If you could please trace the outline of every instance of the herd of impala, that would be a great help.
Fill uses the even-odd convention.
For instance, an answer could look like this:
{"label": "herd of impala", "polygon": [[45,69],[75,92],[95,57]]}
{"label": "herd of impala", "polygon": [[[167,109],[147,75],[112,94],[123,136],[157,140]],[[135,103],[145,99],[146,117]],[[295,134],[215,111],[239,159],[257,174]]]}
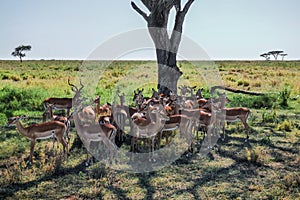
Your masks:
{"label": "herd of impala", "polygon": [[[207,138],[207,148],[212,148],[211,139],[212,135],[219,135],[222,131],[225,138],[225,121],[235,121],[240,120],[243,124],[247,134],[247,141],[250,128],[247,121],[251,111],[247,108],[240,107],[232,108],[227,108],[226,103],[230,101],[224,94],[219,94],[218,98],[211,98],[207,99],[202,96],[202,88],[195,91],[195,87],[179,86],[180,96],[171,93],[167,96],[161,95],[152,88],[153,93],[151,97],[143,97],[143,89],[134,90],[133,100],[133,106],[125,105],[125,95],[118,94],[120,99],[119,104],[112,104],[106,103],[102,105],[99,96],[96,97],[91,105],[83,105],[82,90],[84,87],[80,80],[80,88],[71,83],[68,78],[68,83],[75,94],[73,98],[48,98],[43,101],[45,111],[43,114],[43,122],[24,127],[20,121],[24,117],[13,117],[9,119],[8,125],[15,124],[19,132],[31,141],[29,161],[32,161],[33,153],[36,140],[41,139],[53,138],[53,144],[56,140],[62,144],[65,156],[68,156],[68,147],[70,140],[69,133],[71,125],[70,120],[73,120],[78,134],[88,151],[90,151],[92,143],[101,141],[107,151],[109,156],[115,156],[118,148],[122,146],[125,142],[130,144],[130,151],[135,152],[140,151],[139,145],[142,140],[149,145],[149,151],[153,152],[155,148],[160,148],[162,144],[162,138],[165,137],[165,146],[172,140],[171,133],[179,132],[181,138],[185,140],[192,149],[193,145],[196,132],[198,140],[198,131],[203,130]],[[58,110],[66,110],[66,116],[58,116],[53,114],[53,109]]]}

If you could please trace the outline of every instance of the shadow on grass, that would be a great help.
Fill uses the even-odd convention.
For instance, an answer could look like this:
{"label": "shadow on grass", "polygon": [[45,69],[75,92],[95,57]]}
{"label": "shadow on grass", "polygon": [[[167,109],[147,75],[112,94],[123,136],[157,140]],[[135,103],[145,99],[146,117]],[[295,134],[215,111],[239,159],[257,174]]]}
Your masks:
{"label": "shadow on grass", "polygon": [[40,178],[39,179],[23,183],[14,183],[1,188],[0,192],[0,196],[2,199],[6,197],[10,197],[15,193],[19,191],[26,190],[32,187],[37,187],[37,185],[43,182],[54,180],[58,178],[60,178],[68,174],[72,174],[76,175],[80,172],[86,172],[86,168],[85,163],[84,161],[76,166],[68,168],[63,168],[59,173],[55,173],[47,174]]}

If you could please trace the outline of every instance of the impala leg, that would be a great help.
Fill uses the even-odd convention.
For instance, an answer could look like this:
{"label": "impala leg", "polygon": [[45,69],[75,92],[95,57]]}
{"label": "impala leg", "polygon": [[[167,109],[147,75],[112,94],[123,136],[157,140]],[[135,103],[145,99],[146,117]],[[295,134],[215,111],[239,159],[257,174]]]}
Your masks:
{"label": "impala leg", "polygon": [[68,144],[63,137],[62,137],[58,139],[61,144],[62,144],[63,148],[63,152],[65,156],[66,159],[68,159]]}
{"label": "impala leg", "polygon": [[222,121],[222,124],[221,124],[223,136],[222,139],[224,142],[225,138],[225,121]]}
{"label": "impala leg", "polygon": [[70,133],[71,124],[69,120],[66,122],[66,133],[67,143],[70,143],[70,137],[69,133]]}
{"label": "impala leg", "polygon": [[30,151],[29,162],[32,162],[32,159],[34,151],[35,144],[35,140],[31,140],[30,145]]}
{"label": "impala leg", "polygon": [[193,127],[193,129],[196,134],[196,141],[200,140],[199,139],[199,133],[198,129],[199,131],[198,124],[197,122],[194,122]]}
{"label": "impala leg", "polygon": [[70,109],[67,109],[67,115],[65,116],[70,116]]}
{"label": "impala leg", "polygon": [[157,144],[157,149],[161,149],[160,148],[162,137],[162,131],[158,133],[157,136],[157,141],[158,139]]}
{"label": "impala leg", "polygon": [[148,139],[151,143],[149,147],[150,148],[149,157],[150,157],[149,160],[151,162],[156,162],[156,159],[154,157],[154,146],[155,136],[152,137]]}
{"label": "impala leg", "polygon": [[245,142],[248,142],[249,138],[249,135],[250,127],[246,121],[247,120],[243,120],[242,122],[246,131],[246,135],[247,133],[246,137]]}
{"label": "impala leg", "polygon": [[166,131],[166,145],[170,144],[169,143],[169,131]]}
{"label": "impala leg", "polygon": [[207,129],[208,146],[208,149],[212,149],[211,138],[211,127],[209,126],[208,125],[206,129]]}
{"label": "impala leg", "polygon": [[85,165],[88,166],[89,166],[90,163],[89,154],[88,150],[86,148],[86,160]]}
{"label": "impala leg", "polygon": [[132,135],[131,144],[131,151],[134,153],[136,151],[137,147],[137,140],[134,135],[133,137]]}

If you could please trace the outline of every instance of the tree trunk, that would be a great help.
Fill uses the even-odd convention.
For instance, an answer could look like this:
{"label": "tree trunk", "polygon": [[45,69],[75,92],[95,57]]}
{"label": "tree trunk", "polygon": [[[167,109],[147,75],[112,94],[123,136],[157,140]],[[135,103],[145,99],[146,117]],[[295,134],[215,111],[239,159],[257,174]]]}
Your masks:
{"label": "tree trunk", "polygon": [[[185,16],[189,8],[194,1],[195,0],[189,0],[181,11],[181,0],[158,0],[154,1],[150,0],[141,0],[142,2],[150,12],[149,16],[139,8],[138,8],[134,2],[131,2],[132,7],[146,20],[149,32],[154,43],[155,44],[157,60],[158,68],[158,90],[159,94],[169,95],[171,91],[177,95],[177,84],[179,79],[182,74],[180,70],[177,66],[177,54],[179,45],[181,40],[182,28]],[[176,15],[175,22],[171,36],[169,36],[167,29],[168,20],[170,11],[174,6],[176,10]]]}
{"label": "tree trunk", "polygon": [[214,94],[215,90],[219,89],[229,91],[234,93],[249,94],[247,95],[261,96],[265,95],[264,93],[254,92],[242,90],[236,89],[231,88],[223,86],[213,86],[211,89],[211,94]]}

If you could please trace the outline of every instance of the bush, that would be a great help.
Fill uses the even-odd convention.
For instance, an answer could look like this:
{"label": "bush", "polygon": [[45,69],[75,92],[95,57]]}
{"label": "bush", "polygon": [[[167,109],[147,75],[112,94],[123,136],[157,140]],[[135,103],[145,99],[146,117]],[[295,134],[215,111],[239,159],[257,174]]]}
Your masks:
{"label": "bush", "polygon": [[15,111],[19,111],[22,110],[26,112],[39,111],[43,111],[42,102],[46,97],[48,93],[44,90],[40,88],[21,89],[17,88],[7,87],[5,87],[0,90],[0,103],[1,101],[0,108],[1,112],[7,117],[11,117]]}
{"label": "bush", "polygon": [[277,111],[273,109],[271,110],[264,108],[262,110],[262,122],[267,123],[277,123],[278,117]]}
{"label": "bush", "polygon": [[299,187],[300,185],[300,173],[295,172],[291,172],[291,173],[286,174],[283,179],[285,184],[288,188],[293,187]]}
{"label": "bush", "polygon": [[279,92],[280,106],[284,107],[288,107],[288,100],[290,97],[291,91],[292,90],[287,87],[285,87]]}
{"label": "bush", "polygon": [[0,114],[0,126],[4,126],[6,124],[7,120],[7,118],[5,114],[1,113]]}
{"label": "bush", "polygon": [[288,131],[288,132],[292,131],[292,123],[290,121],[286,120],[284,120],[284,121],[278,124],[277,129],[281,131]]}
{"label": "bush", "polygon": [[264,165],[269,163],[271,158],[270,157],[265,147],[263,146],[256,146],[252,148],[254,149],[247,149],[249,148],[245,147],[245,157],[248,162],[251,163],[259,165]]}
{"label": "bush", "polygon": [[231,100],[230,105],[232,107],[245,107],[258,109],[261,108],[273,108],[276,106],[277,100],[276,96],[270,94],[261,96],[252,96],[239,94],[229,99]]}

